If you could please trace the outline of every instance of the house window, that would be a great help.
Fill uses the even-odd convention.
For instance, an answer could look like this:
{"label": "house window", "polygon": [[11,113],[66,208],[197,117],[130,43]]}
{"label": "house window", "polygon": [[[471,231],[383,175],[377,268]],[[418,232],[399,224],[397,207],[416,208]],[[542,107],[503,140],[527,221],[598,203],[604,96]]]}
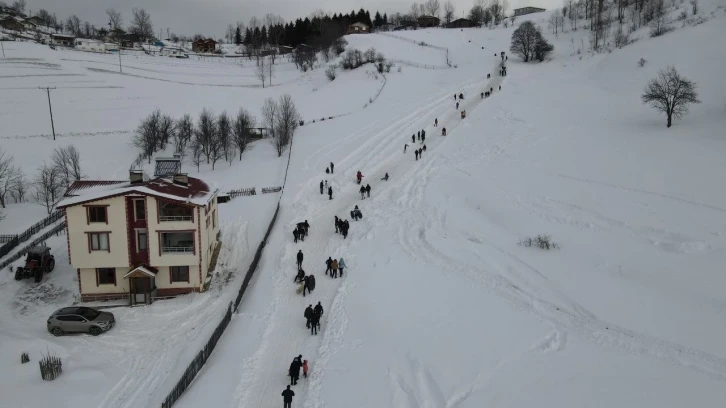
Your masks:
{"label": "house window", "polygon": [[179,205],[174,203],[162,202],[159,206],[159,219],[161,222],[180,221],[193,221],[193,209],[190,207]]}
{"label": "house window", "polygon": [[168,254],[181,253],[179,254],[194,253],[194,231],[184,231],[180,232],[160,232],[160,245],[161,253]]}
{"label": "house window", "polygon": [[88,214],[88,218],[90,223],[108,223],[107,214],[107,207],[103,206],[92,206],[87,208]]}
{"label": "house window", "polygon": [[96,268],[97,280],[97,285],[106,285],[111,284],[116,285],[116,272],[115,268]]}
{"label": "house window", "polygon": [[106,251],[110,252],[109,237],[109,232],[100,232],[98,233],[89,233],[89,246],[91,251]]}
{"label": "house window", "polygon": [[146,220],[146,214],[145,203],[143,199],[136,199],[138,200],[134,200],[135,220],[139,221],[140,220]]}
{"label": "house window", "polygon": [[171,278],[171,282],[189,282],[189,266],[171,266],[170,269]]}
{"label": "house window", "polygon": [[147,230],[137,230],[137,252],[144,251],[148,250],[148,234]]}

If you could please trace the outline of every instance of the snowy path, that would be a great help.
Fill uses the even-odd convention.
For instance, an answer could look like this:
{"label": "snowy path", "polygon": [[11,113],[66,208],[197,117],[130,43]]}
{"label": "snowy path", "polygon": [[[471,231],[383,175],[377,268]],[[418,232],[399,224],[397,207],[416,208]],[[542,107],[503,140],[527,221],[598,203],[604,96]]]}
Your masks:
{"label": "snowy path", "polygon": [[[342,145],[356,146],[358,140],[365,140],[346,157],[336,162],[337,168],[344,170],[331,179],[335,198],[331,201],[317,191],[319,180],[310,180],[291,201],[296,203],[284,211],[294,213],[294,222],[306,219],[311,223],[310,236],[300,245],[293,244],[288,236],[293,224],[280,226],[276,234],[282,234],[286,243],[282,254],[274,257],[278,262],[264,267],[266,271],[276,270],[274,297],[268,314],[263,319],[269,322],[260,338],[260,346],[252,356],[244,362],[243,378],[234,392],[238,407],[272,406],[279,402],[279,394],[289,380],[287,369],[293,357],[299,354],[311,361],[311,378],[296,388],[296,401],[303,401],[305,407],[322,407],[320,394],[328,360],[340,347],[340,341],[347,328],[347,315],[345,309],[345,299],[351,288],[344,279],[332,281],[324,275],[324,263],[328,256],[346,258],[347,265],[356,265],[355,256],[348,255],[347,247],[361,237],[370,236],[372,228],[367,221],[352,222],[350,235],[346,241],[333,232],[333,215],[347,217],[350,210],[361,201],[358,192],[359,186],[353,181],[356,170],[360,169],[373,180],[363,179],[377,186],[383,185],[373,178],[388,172],[394,176],[393,180],[415,179],[416,169],[424,165],[435,146],[445,141],[440,134],[440,127],[446,127],[449,137],[456,137],[455,129],[467,119],[461,120],[458,110],[453,109],[453,92],[446,91],[422,101],[421,106],[390,124],[373,123],[308,156],[304,163],[304,169],[321,167],[313,158],[328,157],[327,153]],[[299,247],[305,254],[303,266],[307,273],[316,275],[318,283],[315,291],[304,300],[295,294],[294,275],[295,255]],[[412,150],[402,157],[402,140],[406,138],[404,131],[412,127],[412,123],[419,123],[427,132],[427,151],[421,161],[414,161]],[[321,301],[326,311],[321,323],[322,331],[313,338],[305,327],[302,313],[305,306]],[[478,81],[470,81],[456,91],[470,95],[459,107],[469,112],[484,100],[477,96],[483,84]],[[494,77],[486,83],[488,88],[498,88],[502,78]],[[361,203],[366,204],[375,202],[377,194],[384,194],[374,188],[371,198]],[[439,128],[433,127],[433,117],[439,118]],[[365,139],[361,135],[376,131],[372,137]],[[346,273],[358,273],[352,266]],[[387,189],[395,188],[394,182]]]}

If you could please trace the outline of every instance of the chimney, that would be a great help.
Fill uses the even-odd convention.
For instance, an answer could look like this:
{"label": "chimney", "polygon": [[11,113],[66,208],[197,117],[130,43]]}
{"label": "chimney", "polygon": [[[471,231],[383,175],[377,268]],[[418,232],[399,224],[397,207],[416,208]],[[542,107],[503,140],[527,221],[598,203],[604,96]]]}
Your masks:
{"label": "chimney", "polygon": [[134,185],[135,184],[139,184],[144,182],[144,176],[143,171],[139,170],[130,170],[130,177],[129,175],[130,184]]}
{"label": "chimney", "polygon": [[189,183],[187,174],[183,173],[179,173],[174,175],[172,180],[174,184],[185,186],[188,186]]}

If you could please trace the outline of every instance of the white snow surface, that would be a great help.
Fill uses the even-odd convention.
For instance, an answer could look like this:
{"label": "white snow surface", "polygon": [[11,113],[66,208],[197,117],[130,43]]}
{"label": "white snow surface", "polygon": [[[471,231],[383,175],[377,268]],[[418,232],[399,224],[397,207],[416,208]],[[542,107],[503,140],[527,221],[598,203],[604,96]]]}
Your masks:
{"label": "white snow surface", "polygon": [[[578,50],[588,31],[548,36],[557,49],[551,61],[526,64],[510,55],[507,77],[498,77],[496,52],[507,50],[512,29],[421,30],[396,34],[446,48],[457,69],[429,70],[406,66],[377,79],[368,66],[325,81],[322,67],[302,75],[282,65],[278,87],[254,89],[253,67],[193,59],[181,61],[140,57],[124,76],[87,68],[104,66],[106,56],[72,53],[72,58],[27,44],[8,44],[14,53],[53,62],[81,77],[6,79],[8,67],[0,64],[0,88],[45,81],[87,80],[123,88],[67,97],[62,143],[76,140],[89,169],[95,177],[119,178],[136,155],[128,141],[136,123],[154,106],[173,114],[196,113],[204,106],[234,112],[241,105],[256,114],[264,97],[290,92],[307,121],[296,133],[279,217],[247,295],[205,367],[176,407],[274,407],[279,405],[290,361],[300,353],[310,363],[310,376],[295,386],[294,408],[352,407],[455,408],[531,406],[644,407],[721,406],[726,399],[726,338],[723,260],[726,253],[726,194],[722,184],[726,166],[726,84],[721,78],[726,49],[704,48],[704,41],[726,35],[723,1],[699,5],[710,21],[650,40],[645,29],[632,34],[643,38],[625,48],[594,55]],[[209,292],[134,309],[114,308],[119,326],[99,337],[77,336],[54,338],[44,330],[45,316],[73,297],[75,276],[67,263],[63,236],[51,243],[60,265],[39,287],[1,273],[0,354],[0,406],[42,406],[63,391],[62,405],[84,407],[158,406],[219,321],[236,290],[273,212],[277,194],[237,199],[220,206],[224,239],[223,268]],[[698,84],[701,104],[667,130],[664,117],[640,103],[640,93],[648,80],[669,63]],[[39,158],[23,150],[48,134],[42,121],[18,120],[43,98],[3,89],[0,101],[13,112],[1,112],[2,145],[15,153],[28,173],[52,151],[52,143],[39,144]],[[285,165],[263,140],[232,166],[202,169],[203,175],[228,189],[280,183]],[[440,65],[440,52],[388,36],[348,37],[349,43],[402,54],[389,57]],[[64,358],[64,374],[52,384],[41,382],[34,361],[48,349]],[[317,289],[305,299],[294,292],[295,255],[299,248],[305,253],[303,268],[317,277]],[[325,309],[321,332],[313,337],[305,327],[304,308],[319,301]],[[334,233],[333,215],[347,218],[354,205],[360,205],[364,219],[352,222],[348,239]],[[517,241],[539,234],[549,234],[560,248],[550,251],[521,247]],[[327,257],[344,258],[349,269],[335,281],[323,274]],[[427,152],[414,161],[410,135],[425,128]],[[292,243],[292,228],[303,219],[312,225],[304,243]],[[372,188],[371,197],[361,201],[354,178],[359,169]],[[452,96],[462,91],[467,118],[461,120]],[[333,185],[334,199],[318,193],[321,179]],[[18,354],[31,351],[31,364],[20,366]],[[530,17],[546,29],[547,12]],[[342,117],[312,124],[311,119],[347,113]],[[494,95],[483,101],[478,94],[491,87]],[[141,104],[103,98],[141,98]],[[323,171],[332,160],[336,171],[330,176]],[[28,65],[12,75],[32,71]]]}

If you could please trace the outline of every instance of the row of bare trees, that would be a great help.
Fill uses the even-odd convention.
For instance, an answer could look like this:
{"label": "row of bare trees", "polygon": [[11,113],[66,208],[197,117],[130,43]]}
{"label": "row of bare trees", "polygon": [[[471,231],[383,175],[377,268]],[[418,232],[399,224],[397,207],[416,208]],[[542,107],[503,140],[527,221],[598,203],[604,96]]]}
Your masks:
{"label": "row of bare trees", "polygon": [[64,147],[59,147],[54,150],[49,163],[43,163],[32,180],[28,181],[20,166],[16,165],[13,157],[0,148],[0,218],[3,218],[2,211],[7,206],[9,197],[16,203],[21,203],[29,200],[45,206],[50,215],[55,205],[60,199],[68,186],[75,180],[80,180],[83,176],[79,151],[72,144]]}
{"label": "row of bare trees", "polygon": [[291,143],[293,135],[299,124],[301,117],[290,95],[285,93],[276,101],[271,98],[267,98],[264,102],[262,110],[263,123],[268,132],[271,142],[275,148],[279,158],[287,146]]}

